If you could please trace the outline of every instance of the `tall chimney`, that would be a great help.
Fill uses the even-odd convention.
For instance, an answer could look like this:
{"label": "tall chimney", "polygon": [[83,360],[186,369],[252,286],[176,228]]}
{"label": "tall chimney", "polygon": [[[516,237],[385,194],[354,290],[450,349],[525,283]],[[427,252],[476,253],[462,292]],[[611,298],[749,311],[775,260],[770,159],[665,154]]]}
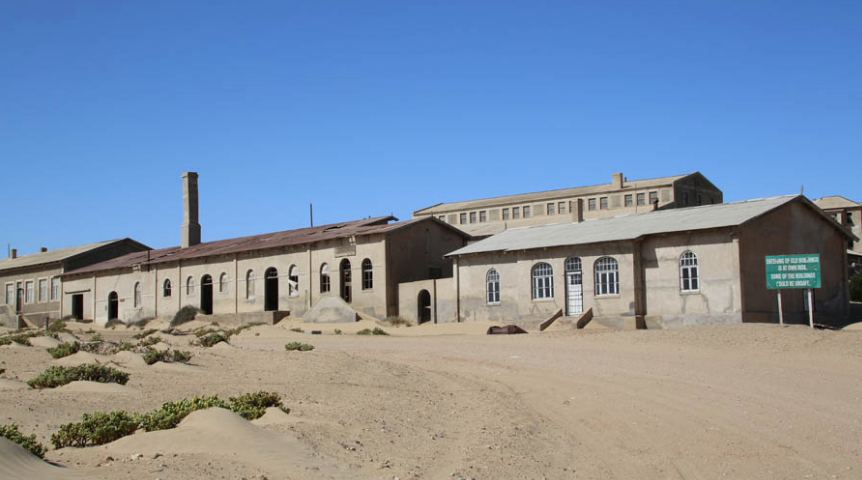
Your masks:
{"label": "tall chimney", "polygon": [[48,251],[49,250],[45,247],[40,247],[40,253],[44,253]]}
{"label": "tall chimney", "polygon": [[623,187],[623,174],[621,173],[616,173],[612,174],[612,187],[616,189],[622,189]]}
{"label": "tall chimney", "polygon": [[13,259],[17,258],[17,254],[18,250],[16,249],[11,249],[11,258]]}
{"label": "tall chimney", "polygon": [[196,172],[186,172],[182,174],[183,188],[183,223],[181,227],[181,248],[187,248],[199,244],[201,239],[201,227],[199,223],[198,212],[198,176]]}

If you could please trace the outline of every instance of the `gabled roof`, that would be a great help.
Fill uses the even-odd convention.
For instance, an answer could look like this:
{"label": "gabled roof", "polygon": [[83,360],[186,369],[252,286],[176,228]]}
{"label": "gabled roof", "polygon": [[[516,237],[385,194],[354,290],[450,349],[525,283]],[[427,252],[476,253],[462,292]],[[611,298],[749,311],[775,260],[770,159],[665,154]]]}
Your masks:
{"label": "gabled roof", "polygon": [[818,199],[814,199],[813,203],[823,210],[837,209],[862,207],[862,204],[853,201],[841,196],[827,196]]}
{"label": "gabled roof", "polygon": [[629,192],[667,185],[691,175],[700,175],[705,181],[705,178],[697,172],[696,173],[640,180],[625,181],[622,189],[618,189],[611,183],[596,185],[561,189],[472,200],[446,203],[440,203],[415,211],[413,216],[435,214],[499,206],[505,204],[527,203],[562,198],[569,198],[579,196],[595,194],[602,192]]}
{"label": "gabled roof", "polygon": [[0,271],[55,263],[73,259],[74,258],[110,245],[123,242],[130,242],[144,249],[150,248],[129,238],[124,238],[94,243],[80,246],[64,248],[26,255],[15,258],[8,258],[0,260]]}
{"label": "gabled roof", "polygon": [[[639,214],[630,214],[575,223],[565,223],[510,229],[486,239],[452,252],[447,256],[453,256],[498,251],[512,251],[618,241],[633,240],[646,235],[739,226],[784,205],[798,200],[812,205],[804,196],[792,195],[721,204],[653,211]],[[827,221],[851,239],[855,237],[820,211],[811,207]]]}

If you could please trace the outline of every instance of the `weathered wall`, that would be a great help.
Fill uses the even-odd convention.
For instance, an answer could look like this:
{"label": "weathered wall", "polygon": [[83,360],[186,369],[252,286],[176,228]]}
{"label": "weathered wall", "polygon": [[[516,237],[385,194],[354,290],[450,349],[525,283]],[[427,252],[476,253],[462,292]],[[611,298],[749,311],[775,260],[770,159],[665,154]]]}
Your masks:
{"label": "weathered wall", "polygon": [[[691,175],[691,176],[678,180],[674,184],[673,188],[674,202],[673,206],[679,208],[691,206],[718,204],[723,203],[723,193],[710,182],[700,175]],[[697,201],[699,196],[700,202]]]}
{"label": "weathered wall", "polygon": [[456,298],[453,277],[443,279],[432,279],[398,284],[399,294],[399,316],[415,325],[419,324],[419,295],[422,290],[429,292],[431,302],[431,323],[450,323],[457,322]]}
{"label": "weathered wall", "polygon": [[[26,291],[26,282],[33,282],[33,300],[27,303],[26,296],[21,311],[29,321],[38,325],[43,325],[47,318],[60,318],[62,295],[54,300],[51,299],[50,290],[51,279],[60,275],[62,271],[60,263],[51,264],[17,269],[0,273],[0,287],[2,287],[0,302],[7,303],[6,294],[6,289],[10,284],[13,289],[13,295],[8,304],[10,311],[14,313],[16,306],[16,291],[19,286]],[[45,301],[40,301],[39,292],[39,280],[46,280],[48,292]]]}

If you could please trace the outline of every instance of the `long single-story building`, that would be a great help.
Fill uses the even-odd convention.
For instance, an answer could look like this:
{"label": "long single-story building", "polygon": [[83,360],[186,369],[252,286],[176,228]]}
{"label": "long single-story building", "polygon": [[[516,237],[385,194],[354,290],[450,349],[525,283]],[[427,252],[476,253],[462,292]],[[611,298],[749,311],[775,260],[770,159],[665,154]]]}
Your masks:
{"label": "long single-story building", "polygon": [[[814,292],[814,321],[825,324],[840,324],[848,318],[849,310],[846,246],[858,238],[803,196],[787,196],[732,203],[665,210],[599,219],[511,229],[449,253],[454,262],[454,278],[449,281],[426,281],[402,285],[402,315],[415,320],[452,321],[493,321],[534,324],[560,314],[572,317],[591,316],[594,322],[617,328],[660,328],[717,323],[778,322],[777,292],[766,289],[765,255],[820,254],[822,286]],[[807,322],[808,301],[802,290],[784,290],[782,297],[786,322]]]}

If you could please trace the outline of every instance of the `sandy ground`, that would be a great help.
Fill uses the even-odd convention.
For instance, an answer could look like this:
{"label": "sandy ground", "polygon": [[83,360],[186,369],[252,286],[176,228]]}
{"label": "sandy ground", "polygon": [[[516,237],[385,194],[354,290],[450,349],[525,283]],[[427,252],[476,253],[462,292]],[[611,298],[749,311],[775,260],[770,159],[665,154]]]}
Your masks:
{"label": "sandy ground", "polygon": [[[310,326],[296,321],[250,329],[211,349],[186,346],[193,336],[159,334],[164,342],[195,353],[190,364],[143,364],[138,355],[125,352],[109,357],[83,353],[54,361],[43,347],[0,346],[0,423],[18,423],[24,433],[35,433],[45,445],[61,424],[79,420],[82,413],[120,409],[143,413],[167,401],[217,392],[222,398],[260,390],[280,392],[291,414],[272,410],[252,423],[220,408],[194,413],[174,430],[136,434],[105,446],[48,451],[47,462],[35,461],[11,442],[0,442],[0,478],[190,479],[194,478],[257,479],[351,478],[364,479],[458,478],[493,479],[715,479],[862,478],[862,330],[812,331],[804,327],[742,325],[639,332],[563,331],[510,336],[483,336],[488,325],[473,324],[386,328],[392,336],[358,336],[350,333],[376,324]],[[51,365],[69,365],[89,361],[114,364],[131,374],[127,386],[77,383],[53,390],[30,390],[23,383]],[[108,340],[127,340],[139,330],[120,327],[114,330],[95,329]],[[313,352],[286,352],[282,346],[291,340],[314,344]],[[322,330],[322,335],[293,332],[291,328]],[[91,325],[74,327],[84,339]]]}

